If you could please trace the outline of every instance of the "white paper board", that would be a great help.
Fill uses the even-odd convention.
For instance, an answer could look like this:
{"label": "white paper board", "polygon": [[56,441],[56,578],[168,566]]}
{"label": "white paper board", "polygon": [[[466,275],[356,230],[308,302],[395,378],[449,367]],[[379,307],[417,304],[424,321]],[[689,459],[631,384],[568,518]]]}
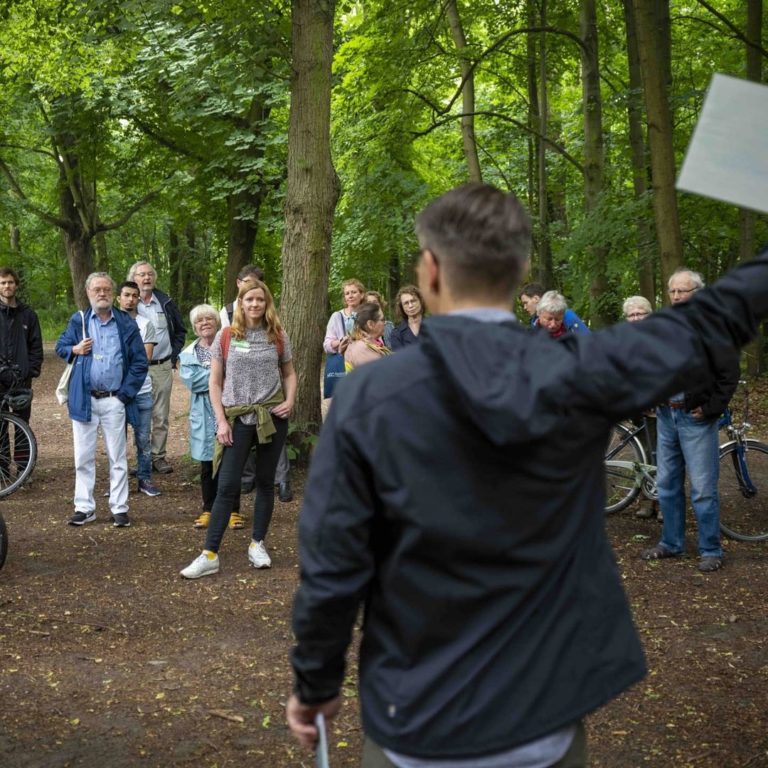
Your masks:
{"label": "white paper board", "polygon": [[678,189],[734,204],[741,207],[768,214],[768,86],[716,73],[712,80],[677,182]]}

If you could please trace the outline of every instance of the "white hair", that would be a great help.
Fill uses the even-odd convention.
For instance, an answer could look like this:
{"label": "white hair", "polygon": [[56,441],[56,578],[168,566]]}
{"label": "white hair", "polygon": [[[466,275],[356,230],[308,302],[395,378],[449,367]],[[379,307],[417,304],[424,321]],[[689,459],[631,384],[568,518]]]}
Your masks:
{"label": "white hair", "polygon": [[563,295],[551,289],[542,295],[537,305],[537,316],[543,312],[547,312],[556,315],[563,315],[567,308],[567,303]]}

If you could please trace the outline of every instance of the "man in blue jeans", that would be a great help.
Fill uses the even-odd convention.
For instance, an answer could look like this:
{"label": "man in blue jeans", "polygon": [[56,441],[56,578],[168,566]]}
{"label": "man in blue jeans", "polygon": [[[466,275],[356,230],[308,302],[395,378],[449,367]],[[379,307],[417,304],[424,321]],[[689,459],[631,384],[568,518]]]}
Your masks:
{"label": "man in blue jeans", "polygon": [[[685,485],[686,469],[690,480],[692,506],[697,520],[700,560],[699,571],[712,572],[721,569],[723,562],[720,535],[719,497],[718,491],[719,461],[718,420],[739,382],[739,359],[737,350],[730,350],[716,361],[717,376],[712,379],[703,379],[687,390],[673,395],[657,408],[657,483],[660,509],[663,519],[662,537],[657,545],[642,552],[642,558],[648,560],[680,556],[684,552],[686,503]],[[682,267],[670,277],[668,285],[671,304],[679,304],[687,301],[705,285],[700,274]]]}
{"label": "man in blue jeans", "polygon": [[[161,495],[161,491],[151,482],[151,423],[154,400],[153,399],[151,378],[148,373],[135,399],[138,415],[136,423],[132,424],[137,454],[137,466],[138,490],[148,496],[153,497]],[[119,287],[118,304],[120,309],[127,313],[137,322],[148,360],[152,359],[153,351],[157,342],[155,327],[149,319],[138,315],[137,308],[140,294],[138,284],[132,281],[125,281]]]}

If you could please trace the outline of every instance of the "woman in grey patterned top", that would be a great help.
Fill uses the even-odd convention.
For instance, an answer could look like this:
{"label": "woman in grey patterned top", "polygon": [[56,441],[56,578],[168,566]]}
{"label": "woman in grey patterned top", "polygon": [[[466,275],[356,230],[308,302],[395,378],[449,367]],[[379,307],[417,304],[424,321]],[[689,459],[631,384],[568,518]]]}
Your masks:
{"label": "woman in grey patterned top", "polygon": [[263,282],[247,282],[240,290],[232,324],[218,333],[211,348],[210,396],[217,424],[217,453],[214,459],[214,471],[220,458],[217,495],[212,510],[203,553],[180,573],[184,578],[195,578],[219,572],[218,552],[235,500],[239,495],[242,471],[249,452],[253,449],[256,455],[256,494],[254,504],[252,540],[248,549],[249,562],[256,568],[269,568],[271,561],[264,544],[274,505],[274,478],[276,465],[287,435],[288,419],[294,406],[297,383],[289,340],[280,323],[271,293]]}

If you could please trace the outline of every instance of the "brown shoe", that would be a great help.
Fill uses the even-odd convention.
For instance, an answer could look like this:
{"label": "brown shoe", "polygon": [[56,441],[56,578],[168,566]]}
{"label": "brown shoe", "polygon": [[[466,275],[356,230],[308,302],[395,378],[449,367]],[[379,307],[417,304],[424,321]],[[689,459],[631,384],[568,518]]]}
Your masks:
{"label": "brown shoe", "polygon": [[153,471],[159,474],[168,474],[173,472],[173,467],[163,458],[159,458],[154,460],[152,465]]}
{"label": "brown shoe", "polygon": [[648,519],[656,515],[655,502],[645,499],[640,502],[640,504],[635,514],[636,518]]}
{"label": "brown shoe", "polygon": [[699,572],[707,573],[716,571],[723,567],[723,558],[716,556],[701,556],[698,566]]}

